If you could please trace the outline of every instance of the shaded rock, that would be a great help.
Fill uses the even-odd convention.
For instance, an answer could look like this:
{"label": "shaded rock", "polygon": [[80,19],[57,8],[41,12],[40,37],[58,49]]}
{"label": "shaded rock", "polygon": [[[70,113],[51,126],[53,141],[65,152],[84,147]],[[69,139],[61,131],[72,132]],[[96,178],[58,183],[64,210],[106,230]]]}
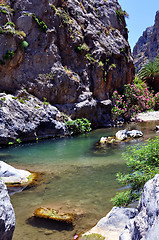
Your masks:
{"label": "shaded rock", "polygon": [[119,240],[119,235],[120,237],[121,232],[125,227],[127,223],[128,225],[129,220],[134,218],[138,212],[136,209],[130,208],[125,208],[113,207],[111,211],[103,218],[99,221],[95,227],[94,227],[89,231],[84,234],[84,236],[87,235],[89,235],[93,233],[100,234],[106,239],[109,240]]}
{"label": "shaded rock", "polygon": [[130,130],[132,131],[127,131],[127,136],[132,138],[136,138],[144,136],[143,135],[143,133],[141,131],[137,130]]}
{"label": "shaded rock", "polygon": [[158,131],[159,131],[159,126],[157,125],[156,124],[155,130]]}
{"label": "shaded rock", "polygon": [[71,213],[59,214],[56,210],[49,208],[45,208],[41,207],[37,209],[34,212],[34,216],[40,218],[48,219],[60,222],[64,222],[66,223],[73,224],[74,217],[73,216]]}
{"label": "shaded rock", "polygon": [[0,240],[11,240],[12,238],[15,227],[15,216],[13,208],[10,201],[10,197],[9,197],[7,189],[3,181],[0,178]]}

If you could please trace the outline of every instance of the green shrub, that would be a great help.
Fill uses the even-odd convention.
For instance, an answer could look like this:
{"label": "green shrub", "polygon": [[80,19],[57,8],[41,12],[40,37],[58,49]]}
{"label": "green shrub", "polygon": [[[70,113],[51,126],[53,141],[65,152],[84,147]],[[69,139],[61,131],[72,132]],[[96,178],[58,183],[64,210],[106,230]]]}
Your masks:
{"label": "green shrub", "polygon": [[[118,94],[118,92],[114,90],[112,97],[113,106],[112,111],[112,117],[115,121],[120,116],[121,116],[125,119],[129,119],[136,114],[140,112],[147,111],[155,108],[155,101],[152,90],[151,93],[148,89],[147,85],[142,81],[136,77],[133,84],[128,84],[124,86],[124,91],[123,95]],[[157,100],[157,94],[156,96],[156,102]]]}
{"label": "green shrub", "polygon": [[87,44],[85,43],[81,44],[81,45],[77,47],[78,51],[84,51],[88,52],[89,50],[89,48]]}
{"label": "green shrub", "polygon": [[81,134],[87,132],[91,131],[91,124],[88,119],[84,118],[80,119],[79,119],[68,121],[67,120],[66,124],[71,135]]}
{"label": "green shrub", "polygon": [[12,51],[8,50],[7,50],[5,55],[2,56],[3,60],[9,60],[13,58],[14,56],[14,51],[10,50]]}
{"label": "green shrub", "polygon": [[28,46],[29,45],[28,42],[24,41],[21,42],[21,47],[24,49],[26,49]]}
{"label": "green shrub", "polygon": [[126,161],[126,163],[129,168],[129,172],[128,174],[118,173],[117,175],[117,179],[120,183],[124,185],[129,186],[129,190],[123,193],[118,193],[112,200],[114,205],[119,206],[124,206],[128,205],[131,201],[135,200],[139,200],[138,199],[141,194],[144,185],[147,181],[155,176],[155,174],[159,173],[159,137],[155,137],[157,138],[145,140],[145,143],[141,144],[136,144],[136,145],[132,147],[128,147],[123,155],[123,157]]}
{"label": "green shrub", "polygon": [[4,28],[8,26],[10,26],[14,28],[15,28],[15,24],[12,22],[7,22],[4,26]]}

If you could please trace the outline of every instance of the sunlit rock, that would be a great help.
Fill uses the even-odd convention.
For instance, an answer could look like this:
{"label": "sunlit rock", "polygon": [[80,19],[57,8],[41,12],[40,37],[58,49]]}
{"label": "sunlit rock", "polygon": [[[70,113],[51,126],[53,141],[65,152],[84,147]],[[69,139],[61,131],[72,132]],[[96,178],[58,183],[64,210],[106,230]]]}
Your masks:
{"label": "sunlit rock", "polygon": [[1,179],[5,182],[7,186],[24,186],[28,184],[33,180],[34,176],[34,174],[30,173],[31,172],[25,170],[17,169],[2,161],[0,161],[0,175]]}
{"label": "sunlit rock", "polygon": [[9,197],[7,189],[3,181],[0,178],[0,240],[11,240],[12,238],[15,227],[15,214],[12,206],[10,201],[10,197]]}
{"label": "sunlit rock", "polygon": [[49,208],[39,207],[41,208],[36,209],[34,213],[34,216],[40,218],[49,219],[60,222],[64,222],[67,223],[72,224],[74,219],[73,214],[70,213],[60,214],[56,210]]}

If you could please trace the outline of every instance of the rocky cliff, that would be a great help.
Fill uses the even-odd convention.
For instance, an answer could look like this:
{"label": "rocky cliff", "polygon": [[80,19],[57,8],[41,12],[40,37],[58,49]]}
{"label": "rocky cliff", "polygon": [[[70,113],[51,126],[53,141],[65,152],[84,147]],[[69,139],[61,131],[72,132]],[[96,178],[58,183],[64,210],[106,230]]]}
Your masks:
{"label": "rocky cliff", "polygon": [[47,99],[48,102],[73,118],[87,117],[95,127],[107,125],[110,119],[110,111],[111,107],[110,96],[114,89],[121,90],[123,85],[132,81],[134,73],[134,67],[129,45],[127,39],[127,30],[124,17],[125,13],[121,8],[117,0],[90,0],[86,1],[78,0],[43,0],[39,1],[29,0],[2,0],[0,6],[0,91],[17,97],[17,92],[24,90],[42,101]]}
{"label": "rocky cliff", "polygon": [[156,14],[155,18],[155,22],[153,26],[149,27],[144,31],[142,36],[140,37],[133,50],[134,62],[137,69],[138,70],[141,68],[142,64],[146,63],[148,59],[149,60],[154,59],[159,53],[159,11],[157,11]]}

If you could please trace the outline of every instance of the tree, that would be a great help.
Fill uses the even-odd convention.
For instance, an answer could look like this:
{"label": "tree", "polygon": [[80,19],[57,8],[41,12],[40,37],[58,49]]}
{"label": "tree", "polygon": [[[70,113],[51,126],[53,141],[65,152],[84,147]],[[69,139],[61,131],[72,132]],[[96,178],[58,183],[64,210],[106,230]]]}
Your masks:
{"label": "tree", "polygon": [[138,77],[142,79],[142,80],[146,80],[146,81],[151,83],[152,82],[154,81],[156,77],[159,77],[159,57],[154,60],[152,60],[143,65],[141,69],[139,70]]}

